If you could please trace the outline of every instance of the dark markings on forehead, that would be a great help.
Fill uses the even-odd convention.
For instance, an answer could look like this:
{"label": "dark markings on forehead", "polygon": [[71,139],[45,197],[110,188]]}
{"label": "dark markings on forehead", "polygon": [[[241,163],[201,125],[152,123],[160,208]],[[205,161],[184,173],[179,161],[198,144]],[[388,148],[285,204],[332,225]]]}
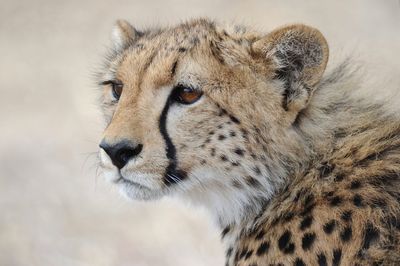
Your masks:
{"label": "dark markings on forehead", "polygon": [[107,64],[106,68],[110,67],[109,62],[113,62],[117,57],[126,55],[127,50],[137,53],[146,50],[150,50],[154,43],[158,43],[164,46],[154,50],[160,51],[164,48],[174,48],[171,50],[176,50],[182,53],[192,48],[197,45],[203,40],[207,40],[210,36],[215,34],[216,30],[214,22],[206,19],[196,19],[183,23],[171,28],[155,28],[144,31],[142,31],[137,41],[130,43],[123,51],[111,50],[106,55],[106,60]]}
{"label": "dark markings on forehead", "polygon": [[172,78],[175,74],[178,62],[179,61],[175,61],[172,65],[171,70],[171,76]]}
{"label": "dark markings on forehead", "polygon": [[220,49],[218,45],[214,42],[210,41],[209,46],[210,44],[210,49],[213,56],[217,59],[220,64],[224,65],[225,63],[225,61],[221,54],[222,54]]}
{"label": "dark markings on forehead", "polygon": [[138,85],[139,91],[142,86],[141,85],[143,81],[144,74],[150,66],[154,60],[157,54],[157,51],[154,51],[148,58],[144,64],[142,69],[142,73],[139,74],[139,80]]}
{"label": "dark markings on forehead", "polygon": [[[129,54],[140,54],[145,56],[145,58],[140,59],[137,76],[138,77],[137,84],[139,90],[141,89],[143,81],[144,75],[148,70],[151,65],[156,64],[156,60],[163,60],[163,57],[168,58],[172,58],[173,62],[170,66],[170,69],[166,69],[170,74],[171,79],[173,78],[178,67],[179,58],[188,54],[196,47],[200,45],[201,43],[206,46],[219,40],[214,23],[206,20],[199,20],[194,22],[186,23],[176,26],[178,27],[162,30],[151,30],[139,38],[139,40],[135,43],[130,44],[122,54],[114,54],[113,59],[119,57],[118,62],[115,66],[120,65],[127,58]],[[213,47],[215,49],[210,49],[216,58],[221,62],[221,57],[220,52]],[[113,76],[117,76],[116,69],[111,68],[111,63],[107,70],[111,72]],[[237,122],[234,118],[233,122]]]}

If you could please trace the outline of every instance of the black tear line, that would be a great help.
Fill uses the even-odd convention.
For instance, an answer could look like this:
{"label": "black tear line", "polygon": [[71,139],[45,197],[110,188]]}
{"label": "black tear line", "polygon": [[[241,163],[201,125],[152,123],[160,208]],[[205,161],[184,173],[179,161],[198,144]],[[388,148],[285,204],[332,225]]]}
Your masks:
{"label": "black tear line", "polygon": [[171,139],[168,134],[166,126],[167,115],[170,107],[172,103],[171,98],[172,97],[168,97],[166,104],[161,113],[159,121],[159,128],[160,132],[164,139],[166,146],[166,155],[169,160],[169,164],[166,169],[164,176],[164,181],[165,185],[169,186],[185,179],[187,175],[184,171],[177,169],[176,149]]}

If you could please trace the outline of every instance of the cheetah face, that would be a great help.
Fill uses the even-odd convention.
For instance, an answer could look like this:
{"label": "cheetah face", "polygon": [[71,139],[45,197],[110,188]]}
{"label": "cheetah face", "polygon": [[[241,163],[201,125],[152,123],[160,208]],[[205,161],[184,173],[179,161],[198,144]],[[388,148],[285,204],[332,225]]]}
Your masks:
{"label": "cheetah face", "polygon": [[[288,70],[275,60],[286,56],[283,50],[270,51],[263,49],[277,38],[267,40],[260,35],[237,28],[230,32],[206,20],[197,20],[169,29],[139,32],[126,22],[119,21],[114,32],[114,49],[99,80],[103,90],[102,105],[107,124],[100,147],[101,166],[106,177],[119,186],[126,196],[136,199],[155,199],[167,194],[181,195],[199,203],[213,206],[220,211],[228,211],[226,205],[240,203],[245,207],[253,206],[252,197],[270,197],[283,181],[282,177],[291,161],[291,156],[301,153],[301,145],[292,132],[291,125],[311,94],[310,88],[321,74],[320,65],[325,67],[326,59],[318,53],[315,65],[301,60],[301,70],[307,70],[306,76],[295,75],[296,65]],[[286,155],[283,151],[289,147],[292,153]]]}

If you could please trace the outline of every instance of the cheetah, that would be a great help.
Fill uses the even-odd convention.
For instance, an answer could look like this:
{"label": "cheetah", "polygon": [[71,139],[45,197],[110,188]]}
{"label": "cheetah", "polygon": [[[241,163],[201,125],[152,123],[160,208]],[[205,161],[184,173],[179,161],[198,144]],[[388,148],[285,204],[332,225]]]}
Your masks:
{"label": "cheetah", "polygon": [[191,20],[172,27],[137,30],[125,20],[118,20],[112,33],[113,45],[97,78],[101,92],[101,104],[106,124],[99,154],[102,171],[107,179],[116,184],[128,198],[140,200],[155,200],[167,195],[175,196],[193,204],[206,207],[220,229],[222,241],[226,249],[226,266],[296,265],[400,265],[400,119],[398,113],[390,112],[383,101],[374,101],[357,93],[362,87],[362,78],[354,69],[351,59],[345,60],[325,73],[329,51],[326,39],[317,29],[301,24],[284,26],[267,33],[263,33],[241,26],[221,24],[204,18]]}

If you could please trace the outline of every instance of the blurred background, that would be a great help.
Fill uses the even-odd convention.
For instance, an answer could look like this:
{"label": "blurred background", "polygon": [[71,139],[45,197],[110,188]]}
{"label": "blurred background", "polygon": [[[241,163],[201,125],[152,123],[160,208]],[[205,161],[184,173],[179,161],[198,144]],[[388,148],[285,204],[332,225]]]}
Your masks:
{"label": "blurred background", "polygon": [[396,0],[300,1],[176,0],[148,1],[120,0],[72,0],[66,1],[44,0],[0,0],[0,266],[37,266],[124,266],[169,265],[173,266],[224,265],[223,249],[219,242],[219,234],[204,210],[194,209],[169,199],[151,203],[127,202],[96,173],[96,152],[103,124],[97,105],[98,94],[92,79],[92,74],[110,42],[109,37],[113,22],[118,18],[125,18],[138,28],[154,25],[170,25],[192,17],[205,16],[224,21],[233,21],[251,25],[258,29],[267,31],[283,24],[302,22],[318,28],[324,33],[331,47],[331,60],[328,67],[348,54],[354,54],[357,61],[364,62],[369,74],[364,78],[375,80],[374,94],[379,95],[390,87],[400,89],[400,2]]}

